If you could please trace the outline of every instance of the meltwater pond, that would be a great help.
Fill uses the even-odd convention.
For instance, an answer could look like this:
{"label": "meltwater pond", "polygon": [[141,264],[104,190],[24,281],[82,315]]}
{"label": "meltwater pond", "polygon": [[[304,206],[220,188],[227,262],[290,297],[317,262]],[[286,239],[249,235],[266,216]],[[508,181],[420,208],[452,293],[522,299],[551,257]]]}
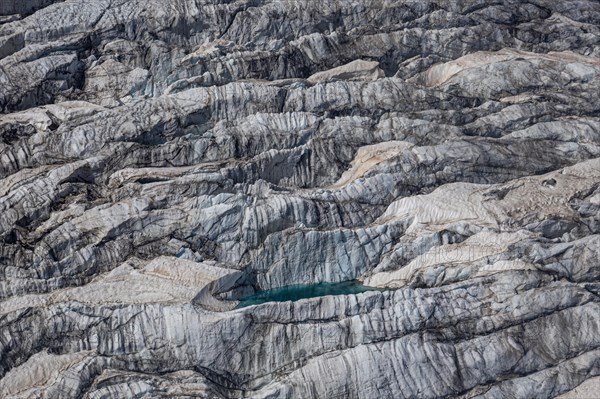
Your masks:
{"label": "meltwater pond", "polygon": [[340,295],[355,294],[370,291],[382,291],[385,289],[365,286],[356,281],[346,281],[338,283],[323,283],[307,285],[296,285],[262,291],[240,299],[240,303],[235,308],[240,308],[264,303],[274,301],[282,302],[287,301],[295,301],[301,299],[319,297],[329,295]]}

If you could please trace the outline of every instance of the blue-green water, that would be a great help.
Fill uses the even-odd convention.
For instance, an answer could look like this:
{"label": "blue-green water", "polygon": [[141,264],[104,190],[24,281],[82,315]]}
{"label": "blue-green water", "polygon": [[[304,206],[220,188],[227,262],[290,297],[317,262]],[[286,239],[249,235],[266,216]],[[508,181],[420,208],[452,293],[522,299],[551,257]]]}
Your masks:
{"label": "blue-green water", "polygon": [[368,287],[361,284],[357,281],[347,281],[339,283],[323,283],[307,285],[296,285],[262,291],[240,299],[240,303],[235,308],[241,308],[273,301],[283,302],[286,301],[296,301],[300,299],[319,297],[329,295],[340,295],[355,294],[370,291],[382,291],[383,289],[372,287]]}

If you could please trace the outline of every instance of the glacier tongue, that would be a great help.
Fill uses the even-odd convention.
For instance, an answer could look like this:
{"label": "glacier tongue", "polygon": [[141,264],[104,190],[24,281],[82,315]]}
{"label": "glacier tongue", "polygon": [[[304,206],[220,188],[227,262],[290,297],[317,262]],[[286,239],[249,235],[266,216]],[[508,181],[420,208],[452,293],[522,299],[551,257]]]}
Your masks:
{"label": "glacier tongue", "polygon": [[[5,398],[442,398],[592,398],[600,387],[600,5],[592,0],[479,1],[143,0],[7,0],[0,3],[0,397]],[[311,286],[319,295],[296,293],[252,306],[235,307],[254,292],[283,293]]]}

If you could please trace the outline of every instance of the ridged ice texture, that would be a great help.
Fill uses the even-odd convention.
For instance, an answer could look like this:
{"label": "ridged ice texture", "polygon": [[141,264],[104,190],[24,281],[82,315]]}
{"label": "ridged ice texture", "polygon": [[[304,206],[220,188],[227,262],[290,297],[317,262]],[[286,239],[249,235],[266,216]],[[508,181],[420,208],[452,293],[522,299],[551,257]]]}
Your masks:
{"label": "ridged ice texture", "polygon": [[[600,5],[594,0],[430,0],[426,1],[358,0],[2,0],[0,7],[0,398],[244,398],[594,398],[600,390]],[[353,280],[386,290],[265,304],[233,310],[235,299],[251,290]]]}

